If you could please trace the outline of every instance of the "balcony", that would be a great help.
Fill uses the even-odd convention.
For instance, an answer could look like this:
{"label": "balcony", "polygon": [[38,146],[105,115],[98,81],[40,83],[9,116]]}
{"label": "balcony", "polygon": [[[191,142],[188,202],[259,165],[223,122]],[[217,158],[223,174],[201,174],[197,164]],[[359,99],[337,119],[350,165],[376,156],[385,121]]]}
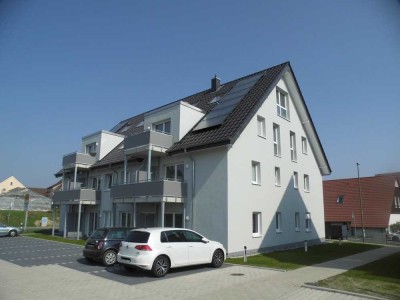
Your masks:
{"label": "balcony", "polygon": [[76,152],[70,154],[64,155],[63,160],[63,168],[65,169],[69,167],[72,167],[77,164],[83,165],[87,165],[89,167],[95,163],[96,161],[96,157],[92,156],[89,154],[88,154]]}
{"label": "balcony", "polygon": [[168,148],[172,146],[173,142],[173,137],[169,134],[151,130],[150,130],[125,138],[124,143],[124,147],[126,154],[131,154],[143,152],[147,150],[151,147],[151,150],[158,152],[165,152]]}
{"label": "balcony", "polygon": [[161,180],[157,181],[152,181],[135,183],[111,186],[111,198],[121,198],[144,197],[161,197],[184,198],[186,195],[186,190],[187,184],[183,182],[165,180]]}
{"label": "balcony", "polygon": [[82,188],[82,189],[67,190],[56,192],[53,197],[53,202],[56,204],[77,204],[80,202],[83,204],[89,204],[93,205],[98,204],[101,198],[101,191],[92,189],[86,189]]}

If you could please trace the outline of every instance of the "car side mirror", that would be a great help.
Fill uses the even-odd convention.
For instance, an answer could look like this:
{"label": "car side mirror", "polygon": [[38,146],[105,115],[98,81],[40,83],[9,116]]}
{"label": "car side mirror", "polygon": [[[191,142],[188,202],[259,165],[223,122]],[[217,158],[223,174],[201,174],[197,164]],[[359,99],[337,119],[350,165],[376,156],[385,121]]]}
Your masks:
{"label": "car side mirror", "polygon": [[203,237],[202,240],[203,243],[209,243],[209,240],[207,238]]}

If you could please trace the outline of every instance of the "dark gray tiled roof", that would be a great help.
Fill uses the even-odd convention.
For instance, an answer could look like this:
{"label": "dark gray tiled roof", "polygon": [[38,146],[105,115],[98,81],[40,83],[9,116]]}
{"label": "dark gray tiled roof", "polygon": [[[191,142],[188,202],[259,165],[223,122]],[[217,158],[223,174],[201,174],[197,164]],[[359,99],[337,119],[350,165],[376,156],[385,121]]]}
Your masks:
{"label": "dark gray tiled roof", "polygon": [[[217,91],[209,89],[176,101],[174,102],[186,102],[202,110],[206,113],[210,112],[217,103],[209,103],[216,97],[223,97],[240,81],[250,77],[262,74],[260,78],[227,117],[223,123],[217,126],[196,131],[191,131],[177,143],[176,143],[166,152],[171,154],[224,144],[233,143],[262,103],[262,100],[268,90],[274,87],[286,68],[290,68],[290,64],[287,62],[232,81],[221,85]],[[122,121],[114,128],[114,132],[126,136],[130,136],[144,131],[143,124],[144,114],[140,114],[129,119]],[[99,167],[117,163],[122,163],[124,160],[124,152],[121,143],[101,160],[96,163],[93,167]]]}
{"label": "dark gray tiled roof", "polygon": [[[180,141],[172,146],[167,152],[171,154],[184,151],[188,151],[211,146],[224,144],[233,143],[262,103],[261,101],[268,90],[275,85],[283,71],[290,63],[285,63],[274,67],[242,78],[226,84],[224,86],[230,86],[229,90],[239,81],[249,77],[258,75],[262,72],[262,75],[255,85],[250,90],[246,96],[241,100],[221,125],[197,131],[191,131]],[[207,100],[209,101],[213,98]]]}

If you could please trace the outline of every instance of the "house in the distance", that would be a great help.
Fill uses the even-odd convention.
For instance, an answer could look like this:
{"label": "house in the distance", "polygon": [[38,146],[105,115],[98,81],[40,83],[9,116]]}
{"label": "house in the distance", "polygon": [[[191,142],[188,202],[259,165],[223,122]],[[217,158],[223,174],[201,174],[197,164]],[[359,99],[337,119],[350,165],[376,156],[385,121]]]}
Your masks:
{"label": "house in the distance", "polygon": [[211,87],[203,91],[122,121],[109,131],[99,131],[83,137],[80,151],[64,155],[62,162],[62,169],[55,175],[62,178],[63,190],[55,193],[54,200],[61,208],[60,231],[66,236],[87,235],[100,226],[150,227],[154,226],[183,227],[194,229],[215,240],[222,242],[231,256],[242,254],[245,245],[250,253],[269,251],[273,249],[303,245],[305,239],[314,244],[321,242],[325,237],[322,177],[331,173],[330,167],[294,74],[289,63],[284,63],[223,84],[216,77],[211,80]]}
{"label": "house in the distance", "polygon": [[325,225],[327,238],[363,237],[362,229],[364,228],[365,234],[364,238],[369,238],[379,241],[384,241],[388,226],[400,218],[400,192],[399,187],[400,177],[400,173],[391,173],[389,174],[381,174],[370,177],[352,178],[348,179],[328,180],[323,182],[324,190]]}
{"label": "house in the distance", "polygon": [[25,187],[18,179],[13,176],[11,176],[1,182],[0,183],[0,194],[3,194],[8,192],[13,189],[18,188],[25,188]]}

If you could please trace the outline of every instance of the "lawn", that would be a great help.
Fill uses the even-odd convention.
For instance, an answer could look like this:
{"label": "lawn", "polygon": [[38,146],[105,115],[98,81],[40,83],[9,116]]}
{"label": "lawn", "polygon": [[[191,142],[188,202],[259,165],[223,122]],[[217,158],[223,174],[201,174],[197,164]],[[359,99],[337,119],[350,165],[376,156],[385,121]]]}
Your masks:
{"label": "lawn", "polygon": [[400,253],[395,254],[382,259],[348,271],[344,273],[321,281],[317,283],[319,286],[365,294],[382,297],[389,299],[400,299]]}
{"label": "lawn", "polygon": [[83,245],[85,244],[85,240],[79,240],[67,238],[65,238],[58,236],[52,236],[51,234],[51,230],[36,230],[36,232],[30,232],[22,233],[23,236],[34,237],[32,238],[37,238],[54,241],[66,243],[79,245]]}
{"label": "lawn", "polygon": [[338,243],[340,242],[332,242],[308,247],[308,251],[306,252],[301,248],[274,252],[256,255],[247,257],[247,263],[244,263],[243,258],[229,258],[225,261],[229,263],[256,266],[280,269],[291,270],[343,257],[370,250],[382,247],[378,245],[369,244],[346,242]]}

